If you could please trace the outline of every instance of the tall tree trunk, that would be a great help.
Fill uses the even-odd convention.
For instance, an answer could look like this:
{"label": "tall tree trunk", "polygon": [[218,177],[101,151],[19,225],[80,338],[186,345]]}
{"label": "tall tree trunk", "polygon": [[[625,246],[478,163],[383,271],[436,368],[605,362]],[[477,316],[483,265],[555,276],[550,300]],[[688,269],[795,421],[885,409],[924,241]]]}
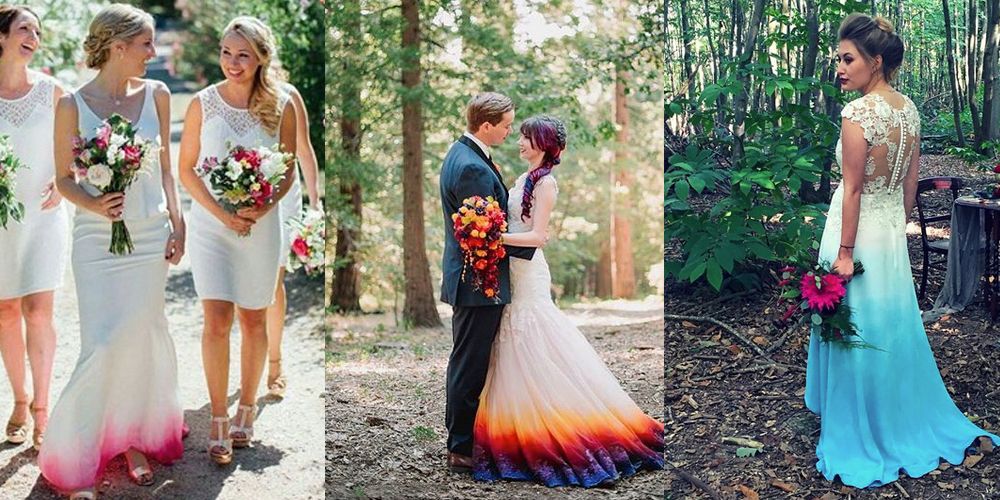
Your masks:
{"label": "tall tree trunk", "polygon": [[948,0],[942,0],[943,11],[946,35],[946,47],[948,63],[949,77],[949,81],[951,89],[953,118],[959,146],[964,147],[965,143],[960,120],[960,115],[962,108],[961,102],[959,97],[958,82],[956,67],[955,53],[953,41]]}
{"label": "tall tree trunk", "polygon": [[[340,78],[338,83],[341,105],[341,160],[347,168],[341,168],[342,175],[338,187],[341,197],[347,201],[347,215],[341,217],[337,225],[333,275],[331,291],[331,304],[337,311],[360,311],[360,279],[359,264],[356,257],[357,247],[362,221],[362,189],[355,174],[355,164],[360,160],[361,130],[361,90],[356,78]],[[355,44],[361,39],[360,32],[361,15],[358,0],[346,0],[343,7],[347,15],[341,42],[344,56],[340,60],[344,75],[356,74],[360,71]]]}
{"label": "tall tree trunk", "polygon": [[686,86],[685,94],[689,99],[693,97],[693,90],[695,86],[693,82],[694,75],[692,69],[692,57],[691,53],[693,40],[693,36],[688,17],[689,16],[687,0],[680,0],[680,6],[679,10],[681,26],[681,32],[683,44],[682,51],[682,57],[684,73],[684,83]]}
{"label": "tall tree trunk", "polygon": [[[805,78],[814,78],[816,69],[816,63],[819,47],[819,28],[817,0],[806,0],[806,9],[805,18],[807,43],[805,49],[802,71],[800,77]],[[803,201],[812,202],[820,201],[817,197],[818,192],[814,188],[811,182],[803,182],[799,190],[799,196]],[[799,97],[799,105],[803,107],[809,107],[813,96],[813,91],[808,90],[801,93]],[[801,148],[806,144],[800,144]]]}
{"label": "tall tree trunk", "polygon": [[984,93],[983,116],[984,136],[990,139],[1000,139],[1000,96],[997,95],[998,91],[998,42],[1000,42],[1000,6],[994,1],[987,1],[987,20],[985,34],[986,47],[984,53],[983,71]]}
{"label": "tall tree trunk", "polygon": [[985,135],[981,116],[977,103],[977,94],[979,86],[979,66],[978,49],[980,41],[977,8],[977,0],[968,0],[967,21],[967,96],[972,120],[975,145],[978,149],[985,139]]}
{"label": "tall tree trunk", "polygon": [[743,142],[745,138],[745,122],[749,97],[750,76],[746,68],[753,58],[757,43],[757,35],[763,18],[764,0],[754,0],[749,29],[745,41],[738,59],[739,68],[737,77],[741,82],[741,89],[734,99],[735,116],[734,121],[734,138],[731,164],[738,165],[743,157],[744,151]]}
{"label": "tall tree trunk", "polygon": [[[611,224],[611,252],[612,298],[634,298],[636,291],[636,284],[631,236],[631,227],[627,207],[629,203],[619,199],[613,202]],[[615,100],[615,121],[618,128],[616,135],[615,162],[616,169],[614,183],[612,187],[614,193],[629,193],[633,187],[629,171],[629,115],[627,105],[626,86],[631,77],[628,72],[616,67]]]}
{"label": "tall tree trunk", "polygon": [[403,315],[404,320],[415,326],[437,326],[441,324],[434,298],[425,246],[425,233],[424,229],[422,153],[423,132],[421,82],[419,0],[402,0],[402,11],[404,20],[402,36],[402,75],[403,91],[402,95],[403,187],[403,226],[404,240],[403,257],[405,292]]}

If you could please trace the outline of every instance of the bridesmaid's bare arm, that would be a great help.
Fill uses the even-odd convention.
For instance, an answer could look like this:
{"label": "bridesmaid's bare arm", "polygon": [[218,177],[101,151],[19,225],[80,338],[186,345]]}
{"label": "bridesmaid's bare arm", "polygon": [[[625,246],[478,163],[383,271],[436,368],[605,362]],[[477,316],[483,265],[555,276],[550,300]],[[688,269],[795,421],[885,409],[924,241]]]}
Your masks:
{"label": "bridesmaid's bare arm", "polygon": [[165,251],[165,257],[173,264],[178,264],[184,253],[186,233],[186,227],[179,201],[178,191],[172,170],[169,143],[170,145],[170,91],[162,82],[147,80],[147,84],[151,86],[159,122],[161,148],[159,152],[161,169],[161,178],[172,229]]}
{"label": "bridesmaid's bare arm", "polygon": [[[52,180],[46,186],[46,188],[42,195],[44,199],[41,206],[42,210],[49,210],[60,205],[63,197],[55,185],[55,174]],[[52,111],[54,113],[59,101],[66,93],[60,84],[56,83],[53,85],[54,103]]]}
{"label": "bridesmaid's bare arm", "polygon": [[73,153],[73,140],[78,134],[78,112],[73,97],[67,94],[59,99],[56,110],[54,132],[54,153],[56,176],[56,187],[63,196],[77,206],[112,220],[117,220],[120,216],[124,201],[124,193],[106,193],[96,197],[89,194],[77,183],[72,167],[74,158]]}
{"label": "bridesmaid's bare arm", "polygon": [[311,140],[308,116],[303,100],[297,89],[292,88],[291,101],[295,110],[296,124],[296,153],[303,176],[305,190],[308,196],[309,203],[312,208],[318,209],[320,205],[318,162]]}

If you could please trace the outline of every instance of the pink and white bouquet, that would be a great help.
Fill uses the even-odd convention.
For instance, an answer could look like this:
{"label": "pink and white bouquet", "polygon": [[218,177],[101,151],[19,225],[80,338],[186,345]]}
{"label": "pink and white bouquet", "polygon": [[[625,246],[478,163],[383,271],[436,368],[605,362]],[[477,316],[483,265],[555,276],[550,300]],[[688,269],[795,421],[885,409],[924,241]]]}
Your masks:
{"label": "pink and white bouquet", "polygon": [[[778,286],[782,289],[778,304],[787,306],[778,322],[783,325],[792,320],[798,324],[808,324],[817,329],[822,342],[830,342],[848,348],[876,348],[862,339],[852,319],[852,310],[846,303],[846,281],[826,265],[818,264],[810,266],[788,265],[780,270],[781,275]],[[854,278],[861,276],[865,270],[860,261],[854,261]]]}
{"label": "pink and white bouquet", "polygon": [[301,214],[288,222],[292,232],[289,258],[285,268],[289,272],[293,272],[300,268],[304,267],[307,276],[314,276],[322,273],[324,268],[325,234],[325,217],[322,211],[306,208]]}
{"label": "pink and white bouquet", "polygon": [[[124,192],[138,177],[141,172],[148,173],[160,149],[154,142],[137,136],[137,129],[129,120],[116,113],[105,120],[97,127],[95,136],[91,139],[75,138],[73,147],[74,161],[73,168],[79,181],[85,181],[102,193]],[[121,255],[133,252],[134,247],[124,220],[112,221],[112,235],[109,250],[112,254]]]}
{"label": "pink and white bouquet", "polygon": [[283,178],[293,155],[266,147],[250,148],[240,145],[230,148],[225,158],[209,157],[204,159],[198,170],[200,176],[207,177],[213,192],[227,209],[233,211],[248,207],[262,207],[271,203],[278,184]]}
{"label": "pink and white bouquet", "polygon": [[24,214],[24,205],[15,197],[15,189],[16,171],[26,167],[15,154],[9,141],[9,137],[5,135],[0,135],[0,228],[6,229],[9,219],[19,223]]}

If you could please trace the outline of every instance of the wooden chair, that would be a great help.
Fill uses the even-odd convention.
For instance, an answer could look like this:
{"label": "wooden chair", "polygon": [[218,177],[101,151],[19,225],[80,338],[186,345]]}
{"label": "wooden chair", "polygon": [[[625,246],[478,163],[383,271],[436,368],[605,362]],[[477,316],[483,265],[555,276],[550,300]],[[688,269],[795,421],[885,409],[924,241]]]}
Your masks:
{"label": "wooden chair", "polygon": [[[954,201],[958,196],[958,192],[965,184],[964,179],[957,177],[942,177],[919,178],[916,196],[916,204],[921,234],[922,260],[920,294],[921,301],[925,298],[928,273],[929,269],[946,270],[949,244],[949,239],[938,239],[929,241],[927,235],[927,225],[934,223],[945,222],[950,223],[951,217],[951,211]],[[922,194],[938,190],[951,190],[951,201],[944,212],[937,211],[933,214],[925,214],[925,202],[922,202]],[[938,259],[931,259],[932,255],[942,257]]]}

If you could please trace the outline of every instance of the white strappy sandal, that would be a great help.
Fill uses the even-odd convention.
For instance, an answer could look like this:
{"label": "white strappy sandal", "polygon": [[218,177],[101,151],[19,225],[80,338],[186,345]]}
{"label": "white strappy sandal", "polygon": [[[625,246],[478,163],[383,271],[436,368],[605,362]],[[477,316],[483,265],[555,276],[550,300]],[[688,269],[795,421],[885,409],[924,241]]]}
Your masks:
{"label": "white strappy sandal", "polygon": [[255,410],[254,406],[246,405],[239,405],[237,412],[237,424],[230,423],[230,431],[229,435],[235,448],[244,448],[249,447],[251,439],[253,438],[253,428],[252,426],[255,415]]}
{"label": "white strappy sandal", "polygon": [[219,465],[225,465],[231,463],[233,456],[233,446],[232,439],[226,437],[225,426],[229,421],[228,416],[212,417],[211,422],[212,427],[217,425],[217,434],[221,437],[218,439],[208,439],[208,452],[212,461]]}

